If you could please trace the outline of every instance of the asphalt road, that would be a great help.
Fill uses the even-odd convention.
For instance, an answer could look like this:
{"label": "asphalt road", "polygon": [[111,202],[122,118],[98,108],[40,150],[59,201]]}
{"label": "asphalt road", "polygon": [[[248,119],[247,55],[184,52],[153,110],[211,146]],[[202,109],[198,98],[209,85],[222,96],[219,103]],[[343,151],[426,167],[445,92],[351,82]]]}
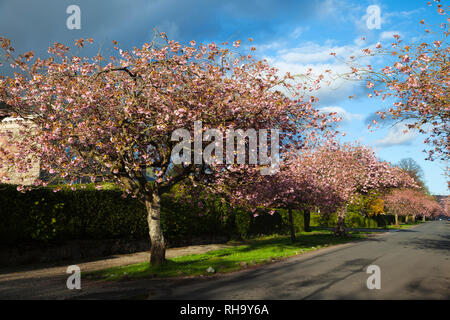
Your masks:
{"label": "asphalt road", "polygon": [[[411,229],[388,233],[363,241],[336,246],[301,255],[268,265],[227,275],[221,275],[203,279],[180,279],[172,280],[152,279],[136,281],[110,282],[88,281],[82,283],[82,290],[69,290],[65,288],[65,276],[52,278],[52,286],[29,289],[26,282],[22,283],[6,282],[0,283],[0,298],[51,299],[187,299],[191,300],[214,299],[397,299],[450,299],[450,221],[436,221],[427,223]],[[381,289],[368,290],[366,282],[370,275],[366,271],[369,265],[379,266],[381,273]]]}
{"label": "asphalt road", "polygon": [[[280,263],[223,278],[179,286],[174,286],[164,293],[150,291],[149,298],[174,299],[336,299],[450,299],[450,222],[431,222],[412,229],[390,233],[361,242],[317,252],[310,256],[296,257]],[[381,276],[381,289],[368,290],[366,281],[370,275],[365,272],[370,264],[380,266]]]}

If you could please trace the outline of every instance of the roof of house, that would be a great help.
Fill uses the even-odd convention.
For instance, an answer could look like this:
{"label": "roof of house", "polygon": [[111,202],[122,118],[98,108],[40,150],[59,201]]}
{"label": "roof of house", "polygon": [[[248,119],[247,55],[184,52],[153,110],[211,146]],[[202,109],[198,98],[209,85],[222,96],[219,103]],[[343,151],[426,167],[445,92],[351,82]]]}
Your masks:
{"label": "roof of house", "polygon": [[11,115],[11,111],[8,105],[3,102],[0,101],[0,121],[1,121],[5,118],[10,116]]}

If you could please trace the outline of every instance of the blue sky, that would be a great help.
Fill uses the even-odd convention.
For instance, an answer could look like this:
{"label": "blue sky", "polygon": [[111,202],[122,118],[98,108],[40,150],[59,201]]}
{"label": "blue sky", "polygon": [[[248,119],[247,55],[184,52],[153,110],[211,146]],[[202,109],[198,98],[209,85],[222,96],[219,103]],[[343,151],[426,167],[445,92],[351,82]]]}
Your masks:
{"label": "blue sky", "polygon": [[[289,71],[294,74],[303,72],[310,67],[318,71],[330,68],[336,72],[343,71],[344,67],[328,53],[335,52],[344,57],[378,42],[390,44],[393,34],[399,34],[406,40],[417,41],[424,33],[419,21],[424,18],[430,24],[441,23],[434,7],[427,6],[427,0],[356,1],[344,0],[293,1],[273,0],[229,0],[225,1],[203,0],[130,0],[126,1],[112,0],[83,1],[49,0],[32,1],[18,0],[3,0],[0,4],[0,35],[9,37],[18,51],[33,50],[39,55],[44,55],[49,45],[58,41],[72,46],[75,39],[93,37],[96,44],[95,50],[108,51],[112,40],[117,40],[123,49],[138,46],[151,40],[154,28],[167,33],[169,38],[182,42],[193,40],[200,42],[216,42],[253,39],[258,57],[265,58],[282,71]],[[375,148],[380,158],[395,163],[403,158],[411,157],[422,166],[427,186],[433,194],[450,194],[444,174],[445,163],[425,161],[423,136],[411,131],[404,135],[402,126],[385,126],[372,132],[367,129],[367,121],[375,112],[387,106],[380,100],[367,98],[367,90],[357,82],[336,82],[332,88],[325,88],[319,92],[319,107],[324,110],[337,111],[344,117],[342,128],[346,133],[342,141],[357,141]],[[81,8],[81,30],[69,30],[66,26],[67,15],[66,8],[74,3]],[[367,26],[367,8],[371,5],[377,5],[381,11],[381,28],[369,30]],[[355,99],[349,100],[348,96],[356,94]],[[370,61],[375,65],[381,61]]]}

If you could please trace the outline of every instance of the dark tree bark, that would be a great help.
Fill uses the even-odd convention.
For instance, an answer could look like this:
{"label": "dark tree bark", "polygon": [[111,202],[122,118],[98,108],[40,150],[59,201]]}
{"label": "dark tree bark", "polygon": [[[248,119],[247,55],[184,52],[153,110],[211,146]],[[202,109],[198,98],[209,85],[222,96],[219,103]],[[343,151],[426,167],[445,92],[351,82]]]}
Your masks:
{"label": "dark tree bark", "polygon": [[295,229],[293,219],[293,215],[292,210],[290,207],[288,210],[289,221],[290,227],[291,241],[294,242],[296,241]]}
{"label": "dark tree bark", "polygon": [[149,228],[149,232],[151,245],[150,265],[155,266],[161,265],[165,263],[165,242],[161,225],[160,195],[156,194],[153,194],[151,199],[145,201],[147,212],[147,219]]}
{"label": "dark tree bark", "polygon": [[307,232],[311,232],[310,225],[310,211],[309,209],[305,209],[303,213],[304,213],[304,231]]}

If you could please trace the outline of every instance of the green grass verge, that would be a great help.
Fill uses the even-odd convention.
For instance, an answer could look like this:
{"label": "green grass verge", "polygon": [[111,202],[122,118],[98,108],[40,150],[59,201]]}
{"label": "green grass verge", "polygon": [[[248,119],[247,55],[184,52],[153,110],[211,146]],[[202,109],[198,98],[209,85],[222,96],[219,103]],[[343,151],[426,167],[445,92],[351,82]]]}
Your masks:
{"label": "green grass verge", "polygon": [[421,222],[417,222],[409,224],[401,224],[397,226],[393,225],[386,226],[386,229],[392,229],[396,230],[400,229],[408,229],[426,222],[420,221]]}
{"label": "green grass verge", "polygon": [[[347,230],[353,234],[357,234],[359,232],[354,230],[356,229],[361,229],[365,230],[360,232],[364,234],[377,233],[377,231],[388,230],[393,230],[408,229],[421,224],[426,223],[429,221],[424,222],[420,220],[420,221],[406,223],[402,223],[399,225],[389,225],[382,227],[371,227],[373,228],[365,227],[346,227]],[[313,230],[328,230],[333,228],[333,227],[311,226],[312,231]],[[374,230],[374,232],[370,232],[370,230]]]}
{"label": "green grass verge", "polygon": [[203,254],[194,254],[168,259],[166,265],[159,267],[151,267],[148,262],[125,266],[110,268],[84,274],[83,276],[89,279],[118,280],[123,279],[161,277],[174,277],[212,275],[206,271],[209,267],[214,269],[216,273],[226,273],[235,271],[252,266],[270,263],[285,258],[332,245],[340,244],[361,239],[366,236],[362,233],[353,233],[344,238],[335,237],[330,231],[316,231],[309,233],[298,233],[296,242],[293,244],[288,236],[269,236],[237,243],[229,243],[235,245],[231,248],[211,251]]}

